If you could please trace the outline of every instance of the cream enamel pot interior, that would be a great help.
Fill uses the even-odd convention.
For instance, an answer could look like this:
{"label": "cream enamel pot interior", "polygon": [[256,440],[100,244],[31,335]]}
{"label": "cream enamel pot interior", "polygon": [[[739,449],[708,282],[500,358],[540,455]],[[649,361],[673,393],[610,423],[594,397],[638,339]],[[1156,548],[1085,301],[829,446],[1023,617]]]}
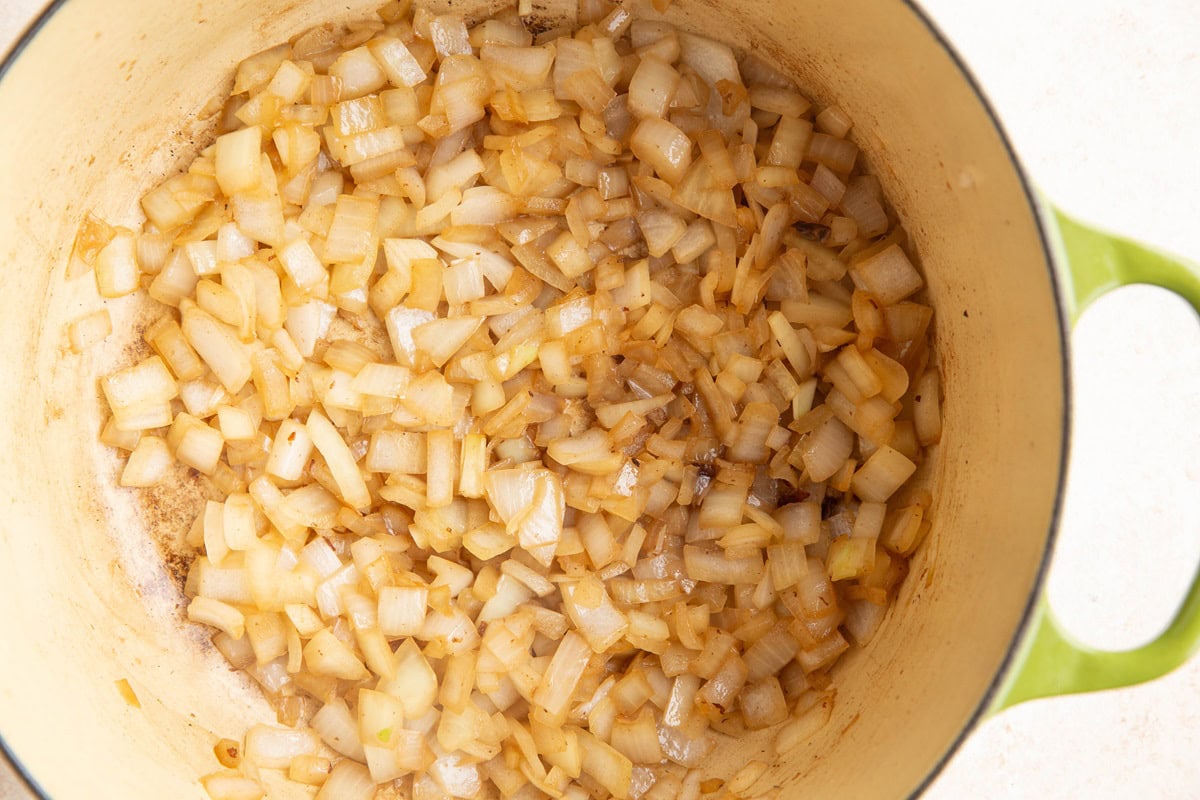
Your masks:
{"label": "cream enamel pot interior", "polygon": [[[136,297],[108,303],[117,331],[104,345],[79,357],[66,348],[65,324],[101,304],[90,278],[65,279],[67,256],[81,216],[90,210],[115,223],[135,224],[139,196],[212,139],[204,109],[226,93],[237,61],[319,22],[349,20],[370,14],[378,0],[161,3],[154,0],[68,0],[44,17],[0,80],[0,169],[6,189],[0,199],[0,243],[4,261],[1,332],[12,367],[0,395],[0,608],[0,735],[17,763],[48,798],[202,798],[197,776],[215,770],[212,743],[274,715],[250,683],[229,670],[200,628],[181,621],[181,560],[173,555],[201,499],[195,483],[147,494],[114,488],[118,459],[95,441],[104,413],[96,379],[141,349],[136,327],[147,311]],[[739,1],[676,0],[665,16],[681,26],[769,56],[821,101],[837,100],[856,122],[854,136],[904,221],[927,279],[944,382],[945,435],[921,476],[934,491],[933,528],[883,630],[866,649],[847,658],[837,671],[838,699],[831,722],[806,745],[773,760],[766,738],[721,742],[710,769],[726,776],[755,756],[775,763],[764,784],[784,786],[783,797],[896,797],[918,791],[994,698],[1021,634],[1029,628],[1056,517],[1066,445],[1065,313],[1036,206],[994,119],[952,54],[920,14],[904,2],[876,0]],[[572,16],[572,2],[536,3],[540,21]],[[141,702],[133,708],[117,689],[126,678]],[[458,0],[454,11],[483,11],[485,2]],[[275,786],[270,797],[294,796]]]}

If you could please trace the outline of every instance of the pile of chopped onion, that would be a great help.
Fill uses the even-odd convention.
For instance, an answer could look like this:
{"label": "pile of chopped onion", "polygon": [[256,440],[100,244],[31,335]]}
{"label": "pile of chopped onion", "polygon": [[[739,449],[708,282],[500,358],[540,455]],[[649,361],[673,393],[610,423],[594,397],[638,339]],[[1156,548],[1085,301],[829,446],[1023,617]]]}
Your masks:
{"label": "pile of chopped onion", "polygon": [[[276,704],[280,725],[258,725],[215,747],[222,768],[202,780],[213,799],[260,798],[264,772],[279,771],[329,800],[384,798],[694,798],[713,789],[704,761],[723,737],[773,727],[781,749],[793,747],[830,716],[833,665],[877,630],[928,524],[929,495],[907,483],[940,433],[939,380],[929,347],[932,309],[912,299],[924,285],[876,179],[860,171],[849,116],[836,106],[818,110],[785,76],[752,55],[592,0],[581,4],[581,28],[530,35],[516,9],[474,24],[393,1],[363,24],[317,28],[241,63],[215,144],[141,200],[148,221],[136,232],[88,219],[73,253],[107,299],[145,291],[164,311],[143,333],[153,355],[101,381],[111,414],[101,440],[128,453],[120,484],[141,488],[171,481],[182,465],[203,475],[212,496],[192,527],[187,619],[214,628],[213,644]],[[77,351],[103,340],[110,332],[107,312],[79,319],[69,334]],[[753,761],[730,781],[727,796],[752,797],[767,764]]]}

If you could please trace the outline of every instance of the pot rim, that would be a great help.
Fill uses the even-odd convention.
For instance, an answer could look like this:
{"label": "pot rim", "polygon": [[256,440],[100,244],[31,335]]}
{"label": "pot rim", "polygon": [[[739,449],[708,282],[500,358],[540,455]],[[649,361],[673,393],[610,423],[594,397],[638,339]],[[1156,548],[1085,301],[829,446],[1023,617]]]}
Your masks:
{"label": "pot rim", "polygon": [[[1056,483],[1049,527],[1032,589],[1002,660],[974,711],[948,748],[909,795],[909,800],[915,800],[931,786],[968,737],[990,712],[994,701],[1012,670],[1020,666],[1021,647],[1031,630],[1036,610],[1046,589],[1046,578],[1057,540],[1061,523],[1072,431],[1073,391],[1070,340],[1070,317],[1059,275],[1069,269],[1065,254],[1052,245],[1053,238],[1047,228],[1052,223],[1052,215],[1031,181],[998,114],[977,78],[948,38],[916,0],[900,0],[925,27],[953,62],[987,114],[1002,144],[1027,200],[1049,275],[1056,313],[1063,396],[1060,445]],[[0,80],[4,73],[0,66]]]}
{"label": "pot rim", "polygon": [[[0,61],[0,83],[5,79],[24,51],[53,16],[69,0],[52,0],[25,28]],[[31,796],[40,800],[53,800],[20,760],[16,756],[4,736],[0,732],[0,752],[14,775],[24,782],[26,788]]]}
{"label": "pot rim", "polygon": [[[986,716],[1005,679],[1017,663],[1017,657],[1045,588],[1046,577],[1060,528],[1072,429],[1072,404],[1073,394],[1068,313],[1058,275],[1068,265],[1060,264],[1047,229],[1049,220],[1044,203],[1034,188],[997,113],[978,80],[948,38],[916,0],[900,0],[926,29],[949,57],[982,106],[1002,144],[1028,203],[1047,267],[1056,310],[1062,384],[1064,389],[1058,473],[1050,523],[1034,584],[1002,660],[975,709],[954,740],[909,795],[910,800],[917,798],[931,786],[968,737]],[[69,0],[51,0],[26,28],[0,60],[0,83],[4,80],[25,50],[53,17]],[[0,730],[0,754],[34,797],[40,800],[53,800],[15,754]]]}

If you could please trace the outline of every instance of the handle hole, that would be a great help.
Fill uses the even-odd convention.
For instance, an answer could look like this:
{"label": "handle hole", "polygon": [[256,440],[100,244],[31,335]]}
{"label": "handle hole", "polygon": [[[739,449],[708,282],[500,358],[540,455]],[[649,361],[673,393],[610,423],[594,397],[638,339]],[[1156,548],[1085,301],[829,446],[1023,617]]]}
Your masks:
{"label": "handle hole", "polygon": [[1073,333],[1074,431],[1066,497],[1055,562],[1047,585],[1051,604],[1065,628],[1088,645],[1108,650],[1132,648],[1153,639],[1170,621],[1190,583],[1200,556],[1200,327],[1193,309],[1171,292],[1148,286],[1129,286],[1100,299],[1082,315]]}

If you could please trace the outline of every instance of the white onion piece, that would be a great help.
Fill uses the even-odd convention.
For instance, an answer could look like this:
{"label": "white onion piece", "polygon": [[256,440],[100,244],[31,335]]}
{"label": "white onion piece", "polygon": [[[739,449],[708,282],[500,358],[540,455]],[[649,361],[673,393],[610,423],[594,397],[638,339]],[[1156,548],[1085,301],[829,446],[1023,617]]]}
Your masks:
{"label": "white onion piece", "polygon": [[142,436],[130,453],[119,481],[121,486],[141,488],[159,485],[167,476],[173,462],[172,456],[166,442],[158,436]]}
{"label": "white onion piece", "polygon": [[390,81],[398,86],[409,87],[416,86],[425,80],[426,74],[419,63],[401,40],[390,37],[379,36],[374,38],[368,45],[370,52],[374,55]]}
{"label": "white onion piece", "polygon": [[825,481],[840,469],[852,452],[854,442],[852,432],[836,418],[831,418],[811,433],[804,446],[803,460],[811,478],[816,481]]}
{"label": "white onion piece", "polygon": [[594,651],[598,653],[605,651],[623,637],[629,626],[628,620],[613,604],[603,584],[593,576],[588,576],[574,584],[561,584],[564,607],[569,617]]}
{"label": "white onion piece", "polygon": [[565,721],[569,703],[589,661],[591,652],[586,641],[573,631],[568,631],[559,644],[534,696],[534,704],[545,716],[547,724],[560,726]]}
{"label": "white onion piece", "polygon": [[363,752],[357,723],[343,700],[338,699],[322,706],[312,718],[310,724],[326,745],[341,754],[355,760],[362,761],[365,756]]}
{"label": "white onion piece", "polygon": [[489,501],[509,530],[510,534],[515,534],[520,545],[543,565],[548,567],[553,557],[554,549],[561,537],[564,505],[561,483],[557,475],[547,470],[503,470],[487,472],[485,476],[485,487]]}
{"label": "white onion piece", "polygon": [[379,594],[378,609],[379,626],[383,633],[391,638],[406,636],[414,636],[422,630],[427,611],[428,588],[421,586],[408,587],[384,587]]}
{"label": "white onion piece", "polygon": [[868,292],[883,304],[892,304],[904,299],[923,286],[923,280],[901,248],[893,244],[877,254],[855,264],[850,270],[850,275],[858,287]]}
{"label": "white onion piece", "polygon": [[666,757],[675,763],[692,768],[701,767],[716,746],[716,742],[704,731],[692,736],[686,729],[664,726],[660,726],[658,732],[660,744]]}
{"label": "white onion piece", "polygon": [[304,647],[304,661],[316,675],[326,675],[347,680],[361,680],[369,675],[366,668],[353,651],[333,635],[329,630],[325,629],[316,633]]}
{"label": "white onion piece", "polygon": [[99,251],[94,268],[97,288],[102,297],[116,298],[134,292],[138,287],[139,266],[137,262],[136,241],[133,235],[127,231],[120,231]]}
{"label": "white onion piece", "polygon": [[440,644],[447,653],[453,654],[473,650],[479,642],[479,634],[470,617],[460,609],[455,609],[449,613],[434,611],[426,616],[417,638],[427,641],[434,641]]}
{"label": "white onion piece", "polygon": [[258,766],[277,769],[287,768],[294,758],[304,755],[315,755],[320,747],[320,741],[316,733],[311,730],[296,730],[288,728],[280,728],[260,724],[252,727],[247,731],[245,738],[245,757]]}
{"label": "white onion piece", "polygon": [[370,800],[375,796],[376,786],[367,769],[360,764],[350,760],[342,760],[335,765],[316,796],[316,800]]}
{"label": "white onion piece", "polygon": [[886,502],[891,496],[916,470],[916,465],[903,454],[888,446],[883,446],[872,455],[855,474],[852,484],[855,493],[864,500],[881,503]]}
{"label": "white onion piece", "polygon": [[371,500],[369,492],[358,469],[355,459],[341,435],[323,414],[314,410],[309,416],[306,425],[306,429],[315,447],[326,460],[344,500],[351,506],[360,508],[369,505]]}
{"label": "white onion piece", "polygon": [[478,766],[468,763],[463,763],[466,757],[460,754],[446,754],[435,760],[429,767],[429,774],[447,794],[454,798],[471,798],[476,797],[482,787]]}
{"label": "white onion piece", "polygon": [[913,419],[917,437],[922,445],[936,444],[940,439],[942,431],[942,420],[940,406],[940,378],[936,369],[930,369],[917,381],[913,395]]}
{"label": "white onion piece", "polygon": [[209,796],[214,800],[259,800],[265,795],[265,791],[257,781],[234,773],[213,773],[200,778],[201,782]]}

